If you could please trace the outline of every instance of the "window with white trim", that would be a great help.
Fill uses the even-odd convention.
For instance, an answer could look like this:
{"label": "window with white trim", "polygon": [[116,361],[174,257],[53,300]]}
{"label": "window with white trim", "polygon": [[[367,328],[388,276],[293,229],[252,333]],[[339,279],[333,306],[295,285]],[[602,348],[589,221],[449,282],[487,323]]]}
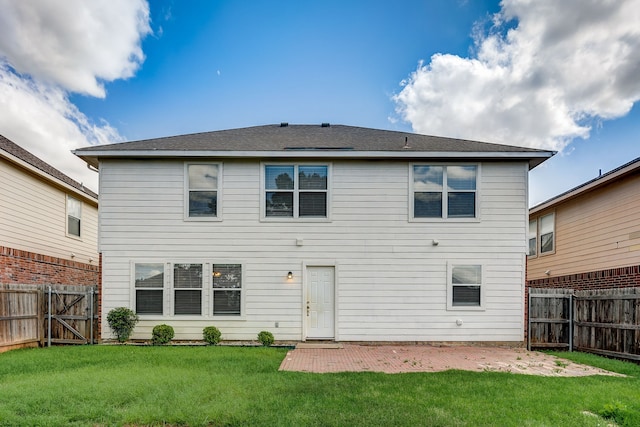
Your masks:
{"label": "window with white trim", "polygon": [[180,264],[174,264],[173,273],[174,301],[174,315],[202,315],[203,264],[194,264],[182,263]]}
{"label": "window with white trim", "polygon": [[529,221],[529,257],[535,257],[538,255],[545,255],[555,253],[555,213],[552,212]]}
{"label": "window with white trim", "polygon": [[412,165],[412,209],[411,216],[415,219],[442,219],[477,218],[477,186],[478,166],[474,165]]}
{"label": "window with white trim", "polygon": [[71,236],[80,237],[81,235],[82,202],[70,196],[67,196],[66,210],[67,212],[67,234]]}
{"label": "window with white trim", "polygon": [[241,316],[242,266],[239,264],[213,264],[212,269],[212,278],[213,298],[212,315],[217,316]]}
{"label": "window with white trim", "polygon": [[220,174],[221,164],[201,163],[203,164],[187,163],[185,166],[186,185],[185,198],[185,216],[190,219],[215,219],[219,217]]}
{"label": "window with white trim", "polygon": [[540,254],[553,253],[555,250],[555,217],[554,213],[550,213],[539,218],[540,249]]}
{"label": "window with white trim", "polygon": [[136,313],[140,315],[164,315],[163,305],[164,297],[164,264],[160,263],[136,263],[134,266],[135,307]]}
{"label": "window with white trim", "polygon": [[537,220],[535,219],[529,221],[528,244],[528,255],[533,257],[537,255]]}
{"label": "window with white trim", "polygon": [[482,290],[483,282],[483,270],[481,265],[473,264],[450,264],[448,270],[448,309],[454,310],[461,309],[480,309],[483,305],[483,294]]}
{"label": "window with white trim", "polygon": [[269,218],[328,218],[328,187],[329,165],[267,164],[264,168],[264,186],[263,190],[264,196],[264,217]]}

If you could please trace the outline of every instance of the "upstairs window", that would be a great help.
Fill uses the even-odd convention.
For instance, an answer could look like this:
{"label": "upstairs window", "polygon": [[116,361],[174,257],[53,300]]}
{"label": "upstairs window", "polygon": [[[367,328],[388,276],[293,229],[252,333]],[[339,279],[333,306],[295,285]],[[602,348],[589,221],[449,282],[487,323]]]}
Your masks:
{"label": "upstairs window", "polygon": [[553,253],[555,250],[555,217],[554,213],[553,213],[540,217],[539,223],[540,245],[540,254]]}
{"label": "upstairs window", "polygon": [[164,275],[164,265],[161,263],[136,263],[134,267],[135,283],[135,310],[137,314],[144,315],[163,315]]}
{"label": "upstairs window", "polygon": [[529,251],[528,256],[535,256],[537,253],[537,220],[529,220],[529,226],[528,241]]}
{"label": "upstairs window", "polygon": [[80,237],[81,235],[81,228],[82,206],[82,202],[70,196],[67,196],[67,204],[66,208],[67,214],[67,234],[71,236]]}
{"label": "upstairs window", "polygon": [[218,210],[220,172],[221,166],[218,164],[187,164],[186,167],[186,217],[190,219],[214,219],[219,217]]}
{"label": "upstairs window", "polygon": [[202,315],[202,296],[203,268],[203,264],[174,264],[174,315]]}
{"label": "upstairs window", "polygon": [[555,254],[555,213],[550,213],[529,221],[529,256],[534,257],[538,255]]}
{"label": "upstairs window", "polygon": [[268,218],[328,218],[328,173],[329,167],[325,165],[264,165],[264,216]]}
{"label": "upstairs window", "polygon": [[412,215],[413,219],[464,218],[476,218],[477,192],[477,166],[473,165],[457,166],[451,165],[447,166],[431,165],[414,165],[412,171],[413,210]]}

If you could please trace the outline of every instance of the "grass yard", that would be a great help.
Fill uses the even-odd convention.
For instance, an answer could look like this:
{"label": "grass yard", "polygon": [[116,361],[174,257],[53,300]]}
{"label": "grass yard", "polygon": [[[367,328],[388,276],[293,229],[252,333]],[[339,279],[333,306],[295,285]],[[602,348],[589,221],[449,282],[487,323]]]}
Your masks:
{"label": "grass yard", "polygon": [[[452,371],[437,373],[386,374],[365,372],[361,373],[315,374],[276,371],[287,350],[269,348],[202,347],[79,346],[21,350],[0,354],[0,425],[54,426],[59,425],[106,426],[116,425],[235,426],[606,426],[613,422],[621,426],[640,426],[640,366],[579,353],[562,353],[563,357],[626,374],[627,378],[598,376],[574,378],[552,378],[504,373]],[[589,415],[584,412],[606,416]]]}

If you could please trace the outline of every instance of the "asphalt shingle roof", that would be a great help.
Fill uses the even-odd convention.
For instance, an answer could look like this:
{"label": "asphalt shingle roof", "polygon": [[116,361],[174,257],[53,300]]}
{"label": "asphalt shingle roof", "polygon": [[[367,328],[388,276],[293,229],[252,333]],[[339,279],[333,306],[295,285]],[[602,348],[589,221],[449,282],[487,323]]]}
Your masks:
{"label": "asphalt shingle roof", "polygon": [[25,162],[54,178],[88,195],[93,198],[97,199],[98,195],[78,182],[69,177],[57,169],[42,160],[5,137],[0,134],[0,149]]}
{"label": "asphalt shingle roof", "polygon": [[339,150],[372,151],[439,152],[484,152],[519,153],[528,152],[534,154],[548,153],[547,151],[513,146],[442,137],[341,125],[287,125],[277,124],[166,137],[107,145],[95,146],[77,149],[75,153],[79,155],[89,154],[93,152],[120,151],[158,150],[177,151],[271,151],[298,150]]}

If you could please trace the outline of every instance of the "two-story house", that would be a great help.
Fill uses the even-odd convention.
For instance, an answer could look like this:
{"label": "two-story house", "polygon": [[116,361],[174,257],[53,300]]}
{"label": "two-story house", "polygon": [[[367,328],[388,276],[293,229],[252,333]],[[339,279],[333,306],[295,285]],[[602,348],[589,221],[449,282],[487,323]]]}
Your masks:
{"label": "two-story house", "polygon": [[97,248],[98,213],[98,195],[10,140],[0,135],[0,285],[33,284],[97,285],[99,277],[99,256]]}
{"label": "two-story house", "polygon": [[536,288],[563,288],[577,290],[599,289],[640,286],[640,157],[630,162],[548,200],[530,209],[528,274],[528,286]]}
{"label": "two-story house", "polygon": [[[216,325],[226,340],[252,340],[260,330],[272,330],[277,340],[402,341],[469,341],[522,342],[528,219],[528,171],[554,154],[548,151],[415,134],[337,125],[281,125],[269,125],[82,148],[73,152],[100,171],[100,205],[99,248],[103,258],[102,316],[118,306],[131,307],[141,318],[132,338],[148,339],[155,324],[168,323],[176,329],[176,339],[201,339],[203,326]],[[103,321],[103,338],[110,337],[107,322]]]}

